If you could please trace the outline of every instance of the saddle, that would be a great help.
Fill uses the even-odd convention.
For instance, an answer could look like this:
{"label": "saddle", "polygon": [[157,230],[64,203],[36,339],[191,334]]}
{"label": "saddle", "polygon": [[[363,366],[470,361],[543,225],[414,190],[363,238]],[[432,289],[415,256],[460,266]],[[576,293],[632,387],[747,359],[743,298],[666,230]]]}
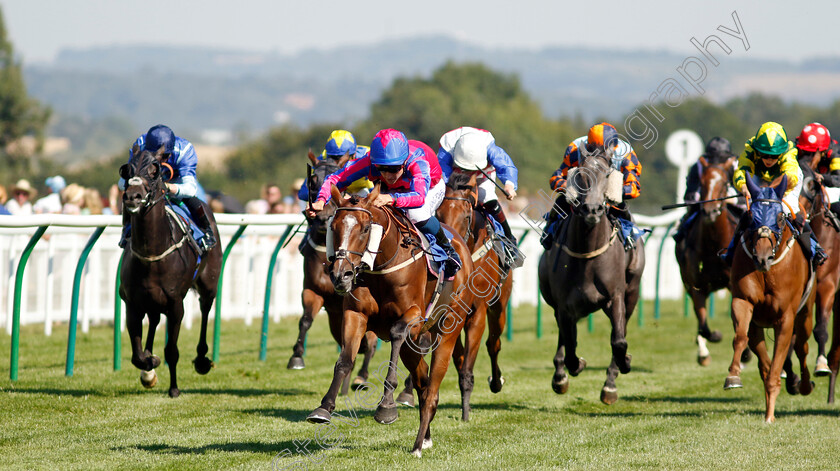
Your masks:
{"label": "saddle", "polygon": [[191,217],[189,211],[182,202],[176,202],[167,199],[166,203],[166,212],[179,226],[185,232],[189,231],[190,236],[188,239],[191,246],[200,254],[199,241],[204,237],[204,233]]}

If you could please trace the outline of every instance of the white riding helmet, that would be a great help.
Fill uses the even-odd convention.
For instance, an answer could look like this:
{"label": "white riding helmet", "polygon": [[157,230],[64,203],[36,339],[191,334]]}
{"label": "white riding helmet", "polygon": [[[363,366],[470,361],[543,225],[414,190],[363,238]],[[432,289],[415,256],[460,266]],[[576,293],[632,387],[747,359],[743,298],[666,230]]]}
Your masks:
{"label": "white riding helmet", "polygon": [[494,141],[492,137],[489,133],[477,132],[472,132],[462,135],[455,144],[452,154],[454,164],[458,167],[467,170],[476,170],[476,167],[483,169],[488,166],[487,157],[487,152],[488,148]]}

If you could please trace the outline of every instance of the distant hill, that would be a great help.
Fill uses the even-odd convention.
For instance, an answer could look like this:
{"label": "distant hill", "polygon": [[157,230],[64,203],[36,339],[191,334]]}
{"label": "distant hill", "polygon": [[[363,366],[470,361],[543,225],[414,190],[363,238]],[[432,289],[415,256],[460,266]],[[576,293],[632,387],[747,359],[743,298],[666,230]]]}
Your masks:
{"label": "distant hill", "polygon": [[[62,51],[52,63],[24,67],[29,94],[53,107],[60,120],[115,120],[141,131],[156,122],[166,122],[177,128],[181,134],[198,136],[207,129],[226,130],[235,134],[259,133],[274,125],[290,122],[302,126],[317,122],[352,122],[366,116],[370,105],[397,76],[425,75],[447,60],[481,62],[498,71],[518,74],[524,87],[540,105],[548,117],[580,116],[589,121],[598,118],[617,119],[648,99],[660,83],[669,78],[680,78],[676,70],[687,56],[667,51],[643,51],[633,52],[557,47],[534,50],[485,48],[445,37],[423,37],[359,46],[350,46],[327,50],[307,50],[292,55],[202,48],[127,46]],[[840,95],[840,58],[815,59],[801,64],[781,61],[756,60],[736,48],[730,57],[719,52],[720,66],[709,69],[703,85],[707,97],[718,101],[758,90],[790,100],[824,104]],[[700,95],[688,89],[692,97]]]}

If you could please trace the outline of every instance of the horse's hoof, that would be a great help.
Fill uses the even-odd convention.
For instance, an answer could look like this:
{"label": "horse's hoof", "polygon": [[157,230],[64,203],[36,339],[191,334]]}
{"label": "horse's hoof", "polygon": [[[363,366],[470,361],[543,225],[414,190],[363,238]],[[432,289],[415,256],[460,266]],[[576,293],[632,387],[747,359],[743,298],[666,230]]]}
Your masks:
{"label": "horse's hoof", "polygon": [[765,419],[765,424],[770,425],[774,424],[775,422],[775,418],[776,417],[772,416]]}
{"label": "horse's hoof", "polygon": [[494,381],[492,376],[488,376],[488,382],[491,392],[495,393],[499,393],[502,389],[505,382],[504,376],[500,376],[499,380]]}
{"label": "horse's hoof", "polygon": [[404,406],[414,407],[415,403],[413,393],[409,392],[403,391],[397,397],[395,401],[399,404],[406,405]]}
{"label": "horse's hoof", "polygon": [[750,362],[753,356],[753,355],[750,349],[745,349],[742,354],[740,359],[741,363],[746,363]]}
{"label": "horse's hoof", "polygon": [[[788,377],[786,372],[783,369],[780,375],[781,380],[782,379],[786,379]],[[744,368],[742,365],[742,369]]]}
{"label": "horse's hoof", "polygon": [[353,379],[353,380],[351,384],[352,388],[355,390],[365,386],[367,384],[368,384],[366,379],[362,376],[358,376]]}
{"label": "horse's hoof", "polygon": [[381,424],[388,425],[394,423],[398,419],[399,415],[396,407],[392,407],[386,408],[379,406],[375,413],[374,418],[377,422]]}
{"label": "horse's hoof", "polygon": [[809,395],[813,391],[815,387],[815,383],[812,381],[806,381],[808,382],[804,382],[800,383],[799,387],[799,391],[801,395],[805,396]]}
{"label": "horse's hoof", "polygon": [[298,357],[294,356],[290,358],[290,359],[287,366],[287,369],[296,370],[304,369],[305,367],[304,361],[302,357]]}
{"label": "horse's hoof", "polygon": [[626,353],[624,362],[621,362],[617,365],[621,374],[628,374],[631,370],[631,365],[632,355]]}
{"label": "horse's hoof", "polygon": [[169,394],[170,398],[176,398],[180,396],[180,390],[176,388],[173,388],[169,390]]}
{"label": "horse's hoof", "polygon": [[419,450],[414,450],[411,452],[412,456],[416,457],[417,458],[421,458],[422,456],[422,451],[418,449]]}
{"label": "horse's hoof", "polygon": [[431,448],[433,445],[433,441],[430,439],[424,439],[421,448],[421,450],[425,450]]}
{"label": "horse's hoof", "polygon": [[721,342],[723,337],[721,332],[717,330],[711,332],[706,336],[703,337],[710,342],[714,343],[718,343]]}
{"label": "horse's hoof", "polygon": [[568,391],[569,387],[569,380],[568,376],[564,375],[558,382],[556,375],[552,382],[552,388],[556,394],[564,394]]}
{"label": "horse's hoof", "polygon": [[602,389],[600,398],[601,402],[607,405],[611,405],[615,403],[618,399],[617,388],[613,387],[604,386]]}
{"label": "horse's hoof", "polygon": [[153,369],[148,371],[142,371],[140,376],[141,384],[146,388],[153,388],[158,383],[158,378],[155,371]]}
{"label": "horse's hoof", "polygon": [[817,359],[814,375],[818,377],[826,376],[830,375],[831,371],[827,363],[827,359],[824,355],[820,355]]}
{"label": "horse's hoof", "polygon": [[704,356],[698,355],[697,357],[697,361],[700,366],[704,366],[704,367],[709,365],[711,361],[709,355]]}
{"label": "horse's hoof", "polygon": [[728,376],[725,381],[724,388],[726,390],[740,388],[744,387],[743,386],[740,376]]}
{"label": "horse's hoof", "polygon": [[156,355],[152,355],[150,359],[151,363],[152,369],[159,367],[161,364],[161,358]]}
{"label": "horse's hoof", "polygon": [[799,394],[801,385],[799,376],[795,375],[785,377],[785,386],[786,390],[789,395],[795,395]]}
{"label": "horse's hoof", "polygon": [[199,374],[204,375],[208,373],[215,365],[208,357],[204,356],[202,357],[198,357],[193,360],[195,371]]}
{"label": "horse's hoof", "polygon": [[306,420],[311,423],[320,424],[329,424],[331,420],[331,413],[323,408],[319,407],[307,416]]}
{"label": "horse's hoof", "polygon": [[569,363],[565,365],[567,370],[569,374],[576,377],[584,370],[586,366],[586,362],[583,357],[578,358],[578,363],[577,368],[571,368]]}

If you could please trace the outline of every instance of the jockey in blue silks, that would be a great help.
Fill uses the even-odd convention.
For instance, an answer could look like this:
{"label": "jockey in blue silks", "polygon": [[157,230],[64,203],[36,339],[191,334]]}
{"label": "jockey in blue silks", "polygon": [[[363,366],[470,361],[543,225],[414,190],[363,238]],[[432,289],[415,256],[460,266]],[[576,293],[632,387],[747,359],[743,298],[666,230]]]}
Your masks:
{"label": "jockey in blue silks", "polygon": [[[186,139],[176,136],[170,128],[164,125],[158,124],[149,129],[146,133],[137,138],[134,144],[142,150],[147,150],[153,153],[164,148],[161,164],[172,169],[172,174],[167,176],[168,170],[164,170],[164,175],[166,182],[167,195],[170,199],[182,201],[189,210],[192,218],[203,232],[205,236],[199,241],[199,245],[205,253],[217,244],[207,209],[203,201],[204,192],[197,180],[196,174],[197,156],[194,146]],[[124,230],[119,246],[124,248],[131,232],[128,227],[128,216],[124,210],[123,215]],[[120,178],[118,185],[121,190],[125,190],[126,184],[124,179]],[[129,161],[133,155],[129,150]]]}

